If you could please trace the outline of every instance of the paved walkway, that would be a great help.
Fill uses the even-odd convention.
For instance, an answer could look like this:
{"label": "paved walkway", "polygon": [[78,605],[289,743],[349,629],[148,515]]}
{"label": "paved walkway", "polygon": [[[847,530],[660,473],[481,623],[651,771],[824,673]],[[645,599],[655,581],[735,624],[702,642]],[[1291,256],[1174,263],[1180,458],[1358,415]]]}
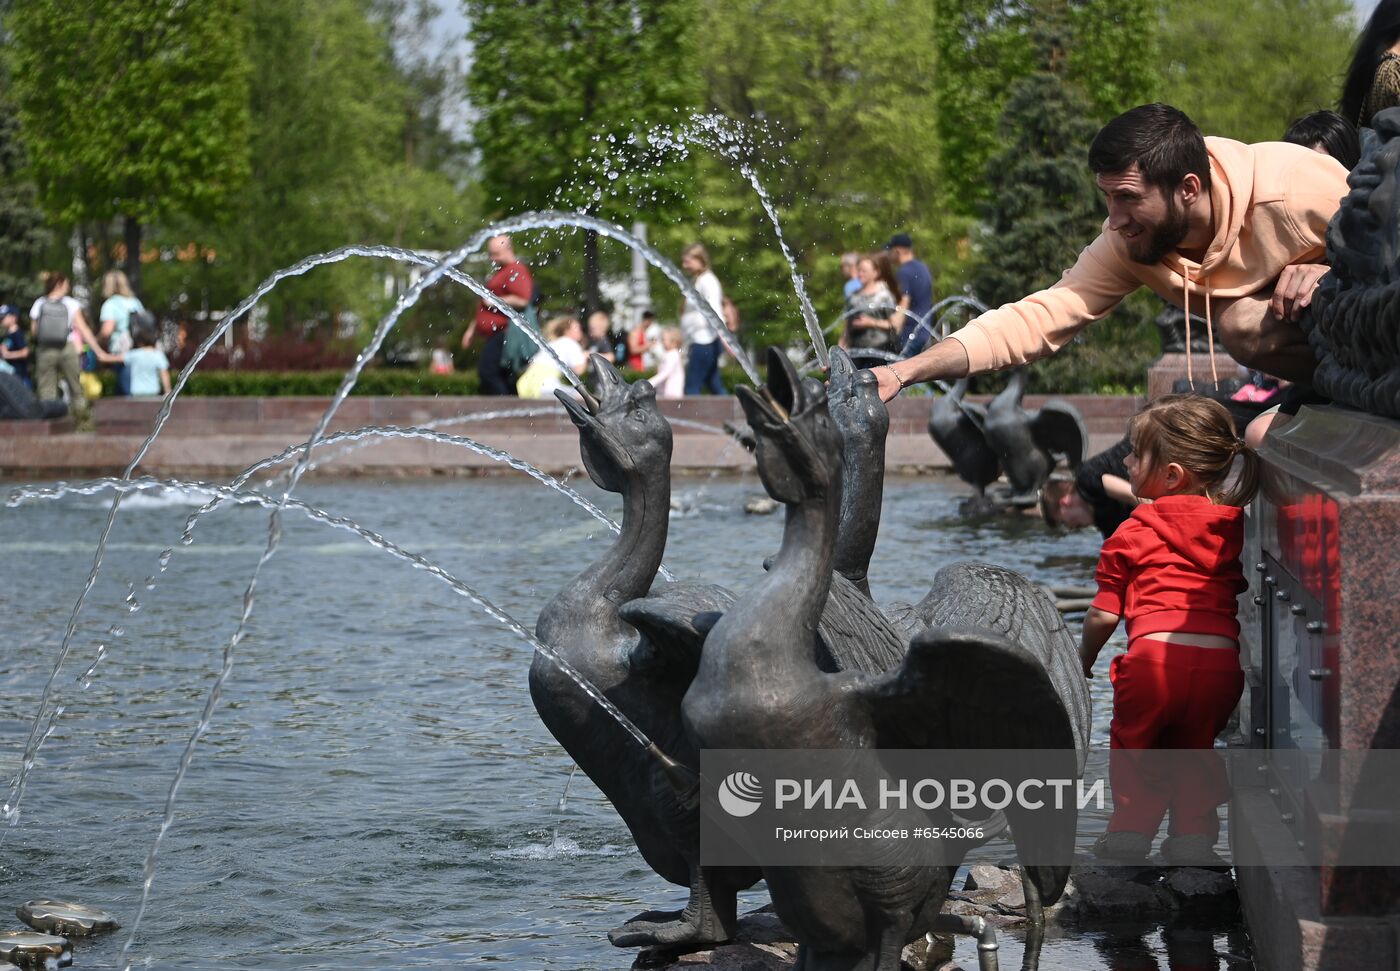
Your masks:
{"label": "paved walkway", "polygon": [[[252,463],[306,439],[330,403],[326,398],[190,398],[181,398],[139,471],[149,475],[229,478]],[[330,428],[333,433],[369,426],[424,426],[470,438],[508,452],[548,472],[557,473],[580,466],[577,432],[557,404],[545,415],[443,423],[447,419],[500,411],[550,407],[548,403],[486,398],[354,397],[343,403]],[[102,399],[95,403],[96,432],[72,433],[70,422],[0,422],[0,476],[15,479],[56,479],[119,474],[153,426],[159,400]],[[703,424],[705,428],[674,424],[673,470],[679,474],[708,473],[717,466],[739,470],[751,467],[753,458],[721,431],[722,423],[744,421],[736,398],[725,396],[661,401],[667,417]],[[381,477],[444,474],[487,474],[508,469],[493,460],[458,447],[425,441],[389,440],[347,451],[316,473]],[[901,398],[892,403],[887,470],[905,473],[947,469],[948,462],[926,433],[926,421],[933,398]],[[1120,438],[1140,400],[1131,397],[1068,396],[1084,416],[1090,432],[1090,452],[1105,448]],[[1038,408],[1044,397],[1027,396],[1026,408]]]}

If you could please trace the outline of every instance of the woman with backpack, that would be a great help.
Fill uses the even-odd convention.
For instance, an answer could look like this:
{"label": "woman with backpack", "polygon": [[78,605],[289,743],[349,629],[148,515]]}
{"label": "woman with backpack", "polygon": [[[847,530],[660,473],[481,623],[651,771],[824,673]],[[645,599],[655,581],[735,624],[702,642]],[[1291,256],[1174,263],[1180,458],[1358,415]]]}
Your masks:
{"label": "woman with backpack", "polygon": [[[124,271],[113,269],[104,274],[102,290],[104,301],[99,313],[100,327],[97,335],[111,355],[121,356],[133,348],[132,325],[133,319],[154,324],[154,320],[134,294]],[[130,395],[130,379],[127,367],[119,363],[116,367],[118,395]]]}
{"label": "woman with backpack", "polygon": [[86,321],[80,303],[70,295],[71,285],[66,274],[55,271],[45,276],[46,294],[34,303],[30,313],[33,328],[35,359],[35,379],[38,398],[43,401],[60,399],[58,385],[60,376],[68,388],[70,412],[79,424],[85,424],[88,413],[88,404],[80,382],[79,348],[83,342],[97,349],[98,344]]}

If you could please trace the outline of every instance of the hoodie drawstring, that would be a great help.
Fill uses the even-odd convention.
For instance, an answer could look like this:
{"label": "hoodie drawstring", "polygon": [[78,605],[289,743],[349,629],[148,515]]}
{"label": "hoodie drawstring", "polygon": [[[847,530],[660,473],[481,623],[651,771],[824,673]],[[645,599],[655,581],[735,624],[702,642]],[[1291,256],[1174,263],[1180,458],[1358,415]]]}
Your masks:
{"label": "hoodie drawstring", "polygon": [[[1191,313],[1189,299],[1189,288],[1192,282],[1188,268],[1183,265],[1182,269],[1183,289],[1183,306],[1185,314],[1185,332],[1188,382],[1194,391],[1193,368],[1192,364],[1193,354],[1191,343]],[[1217,392],[1219,389],[1219,380],[1214,349],[1213,326],[1211,311],[1210,290],[1205,287],[1201,287],[1205,304],[1205,316],[1207,328],[1208,348],[1213,383]]]}

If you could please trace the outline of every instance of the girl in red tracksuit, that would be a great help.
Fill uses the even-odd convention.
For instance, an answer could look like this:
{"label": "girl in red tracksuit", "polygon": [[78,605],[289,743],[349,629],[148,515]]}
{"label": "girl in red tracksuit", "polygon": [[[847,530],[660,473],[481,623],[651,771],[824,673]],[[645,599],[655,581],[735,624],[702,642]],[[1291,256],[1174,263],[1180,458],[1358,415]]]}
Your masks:
{"label": "girl in red tracksuit", "polygon": [[[1134,494],[1143,502],[1103,545],[1096,574],[1099,591],[1085,619],[1080,653],[1086,676],[1122,617],[1126,617],[1129,648],[1109,665],[1114,692],[1110,765],[1114,810],[1107,832],[1095,846],[1096,855],[1128,862],[1145,861],[1162,820],[1170,808],[1169,834],[1161,853],[1170,865],[1220,865],[1211,848],[1220,832],[1216,808],[1227,795],[1223,767],[1214,755],[1181,750],[1210,750],[1240,699],[1244,679],[1238,658],[1237,596],[1248,587],[1239,562],[1243,539],[1242,505],[1251,499],[1258,485],[1259,459],[1236,437],[1230,415],[1220,403],[1196,394],[1163,396],[1134,417],[1129,428],[1133,450],[1126,461]],[[1230,489],[1225,486],[1237,456],[1242,459],[1239,475]],[[1148,756],[1131,751],[1145,749],[1175,750]]]}

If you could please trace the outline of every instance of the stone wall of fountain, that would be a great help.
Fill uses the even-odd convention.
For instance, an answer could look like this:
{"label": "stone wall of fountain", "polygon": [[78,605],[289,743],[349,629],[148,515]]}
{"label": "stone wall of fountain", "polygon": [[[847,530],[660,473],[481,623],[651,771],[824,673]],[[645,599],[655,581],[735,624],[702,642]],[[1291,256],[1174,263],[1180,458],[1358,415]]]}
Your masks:
{"label": "stone wall of fountain", "polygon": [[[289,441],[300,440],[329,405],[329,398],[182,398],[143,466],[164,476],[205,478],[232,475],[263,456],[279,450]],[[550,473],[561,474],[577,465],[577,435],[558,405],[479,398],[350,398],[343,403],[329,427],[332,432],[372,426],[430,427],[465,434],[513,453]],[[0,422],[0,467],[10,479],[79,478],[120,473],[148,431],[161,402],[111,398],[93,403],[98,434],[73,435],[69,421]],[[719,466],[734,473],[752,469],[752,459],[745,450],[726,448],[722,425],[744,420],[736,399],[708,397],[659,401],[658,406],[673,423],[676,440],[673,468],[678,474],[705,474]],[[382,442],[341,457],[316,469],[313,474],[393,476],[490,473],[498,464],[462,450],[408,442]],[[886,466],[891,475],[948,470],[949,460],[929,439],[926,428],[932,398],[902,396],[889,403],[891,421]],[[1113,444],[1141,402],[1133,397],[1075,395],[1063,397],[1085,418],[1090,455]],[[1027,394],[1024,406],[1038,410],[1048,397]],[[970,396],[971,401],[985,403],[989,396]]]}

